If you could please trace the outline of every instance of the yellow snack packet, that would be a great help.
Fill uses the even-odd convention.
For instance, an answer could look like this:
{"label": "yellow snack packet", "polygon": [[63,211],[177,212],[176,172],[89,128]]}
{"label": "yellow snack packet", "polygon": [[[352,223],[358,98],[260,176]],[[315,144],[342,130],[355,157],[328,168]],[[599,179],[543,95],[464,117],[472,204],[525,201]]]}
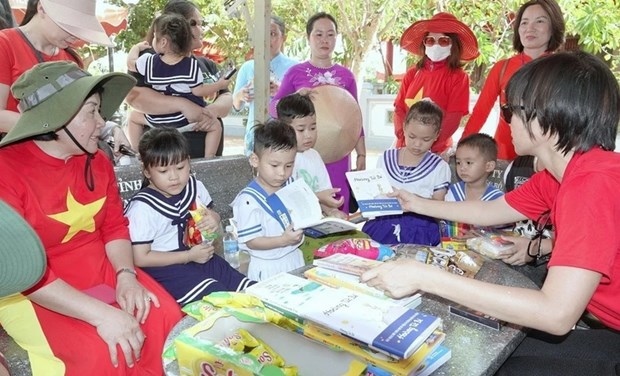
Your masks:
{"label": "yellow snack packet", "polygon": [[245,353],[249,352],[256,347],[259,346],[259,341],[255,338],[245,329],[240,328],[229,336],[226,337],[219,342],[218,345],[226,347],[233,349],[236,353]]}
{"label": "yellow snack packet", "polygon": [[259,340],[260,344],[249,352],[248,354],[254,357],[259,363],[264,365],[267,364],[273,365],[279,367],[283,367],[285,364],[284,359],[277,353],[268,345],[264,342]]}
{"label": "yellow snack packet", "polygon": [[186,305],[182,307],[182,311],[199,321],[203,320],[207,317],[212,315],[217,312],[219,308],[205,301],[195,301]]}
{"label": "yellow snack packet", "polygon": [[286,367],[282,367],[281,370],[285,376],[296,376],[299,374],[298,367],[294,366],[284,366]]}
{"label": "yellow snack packet", "polygon": [[189,236],[192,243],[196,243],[196,236],[191,234],[197,232],[202,236],[202,242],[206,242],[210,244],[218,237],[218,233],[216,232],[201,231],[197,229],[196,223],[203,219],[204,216],[208,215],[208,210],[206,206],[197,197],[195,202],[189,210],[190,215],[193,221],[188,227]]}

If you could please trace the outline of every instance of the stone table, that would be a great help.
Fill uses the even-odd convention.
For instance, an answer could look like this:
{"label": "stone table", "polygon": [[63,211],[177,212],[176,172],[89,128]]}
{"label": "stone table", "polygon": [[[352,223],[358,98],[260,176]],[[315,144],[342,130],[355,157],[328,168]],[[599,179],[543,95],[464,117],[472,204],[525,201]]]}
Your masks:
{"label": "stone table", "polygon": [[[449,313],[449,301],[433,295],[423,294],[422,303],[417,309],[437,316],[442,318],[446,338],[443,344],[451,349],[452,355],[449,361],[432,374],[439,376],[452,376],[461,375],[465,376],[488,375],[493,375],[524,338],[527,331],[522,327],[510,324],[503,324],[499,330],[495,330]],[[503,285],[536,289],[536,285],[522,274],[512,269],[502,262],[497,260],[485,259],[483,266],[477,274],[476,279]],[[195,324],[196,320],[190,317],[185,317],[173,328],[166,342],[167,347],[181,331]],[[178,365],[173,362],[166,365],[166,375],[173,376],[179,375]],[[303,271],[313,266],[306,266],[292,272],[292,274],[303,275]]]}

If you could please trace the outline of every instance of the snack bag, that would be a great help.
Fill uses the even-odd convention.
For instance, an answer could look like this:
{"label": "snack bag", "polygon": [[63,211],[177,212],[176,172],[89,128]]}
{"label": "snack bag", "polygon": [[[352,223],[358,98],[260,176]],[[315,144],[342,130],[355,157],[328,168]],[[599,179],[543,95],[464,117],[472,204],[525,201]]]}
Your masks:
{"label": "snack bag", "polygon": [[370,239],[358,238],[351,239],[343,239],[328,244],[314,251],[314,256],[318,258],[323,258],[337,253],[348,254],[354,254],[365,258],[382,261],[392,258],[394,255],[394,251],[389,247]]}
{"label": "snack bag", "polygon": [[200,231],[197,227],[196,223],[200,221],[208,213],[206,206],[197,197],[196,200],[190,207],[189,212],[191,217],[188,221],[187,230],[187,245],[191,247],[206,242],[210,245],[218,236],[217,232]]}
{"label": "snack bag", "polygon": [[219,342],[218,345],[230,348],[234,351],[238,353],[247,353],[252,351],[260,345],[259,341],[255,338],[245,329],[239,328],[232,334],[226,337]]}
{"label": "snack bag", "polygon": [[452,257],[451,260],[459,269],[463,271],[465,276],[472,278],[475,276],[482,266],[484,262],[483,257],[479,254],[472,251],[458,251],[455,256]]}
{"label": "snack bag", "polygon": [[498,259],[512,252],[515,245],[513,242],[505,240],[498,234],[487,232],[480,231],[483,236],[467,239],[467,247],[481,254],[494,259]]}

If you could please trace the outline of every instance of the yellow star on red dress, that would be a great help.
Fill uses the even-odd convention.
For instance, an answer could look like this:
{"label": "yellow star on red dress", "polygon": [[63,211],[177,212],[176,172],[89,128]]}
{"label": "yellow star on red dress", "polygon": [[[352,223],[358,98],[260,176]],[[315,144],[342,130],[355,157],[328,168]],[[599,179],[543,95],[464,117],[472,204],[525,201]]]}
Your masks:
{"label": "yellow star on red dress", "polygon": [[406,106],[409,108],[414,104],[422,99],[423,99],[423,89],[425,88],[420,88],[420,89],[416,94],[414,98],[406,98],[405,101]]}
{"label": "yellow star on red dress", "polygon": [[105,197],[87,204],[82,204],[76,200],[69,189],[66,200],[67,210],[64,212],[48,215],[49,217],[67,225],[69,228],[67,233],[61,243],[65,243],[72,239],[79,231],[94,232],[96,228],[94,217],[101,209],[107,197]]}

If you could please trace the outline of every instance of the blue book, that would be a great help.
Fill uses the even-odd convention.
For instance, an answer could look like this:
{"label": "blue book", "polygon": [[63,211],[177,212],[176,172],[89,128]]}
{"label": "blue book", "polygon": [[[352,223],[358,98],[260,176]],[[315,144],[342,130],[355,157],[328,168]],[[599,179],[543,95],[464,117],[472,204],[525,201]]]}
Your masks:
{"label": "blue book", "polygon": [[440,345],[430,354],[415,372],[415,376],[427,376],[436,370],[441,366],[447,362],[451,357],[451,350],[443,345]]}
{"label": "blue book", "polygon": [[346,176],[354,196],[358,203],[360,211],[363,217],[368,218],[373,218],[379,216],[401,214],[403,213],[402,207],[396,198],[387,197],[387,194],[393,191],[390,183],[384,171],[380,169],[365,170],[346,172]]}
{"label": "blue book", "polygon": [[309,321],[340,333],[365,344],[392,357],[400,359],[409,357],[441,324],[441,320],[437,317],[413,309],[407,308],[392,302],[345,289],[337,289],[286,273],[282,273],[247,288],[246,293],[258,297],[268,307],[277,311],[295,315],[299,321]]}

